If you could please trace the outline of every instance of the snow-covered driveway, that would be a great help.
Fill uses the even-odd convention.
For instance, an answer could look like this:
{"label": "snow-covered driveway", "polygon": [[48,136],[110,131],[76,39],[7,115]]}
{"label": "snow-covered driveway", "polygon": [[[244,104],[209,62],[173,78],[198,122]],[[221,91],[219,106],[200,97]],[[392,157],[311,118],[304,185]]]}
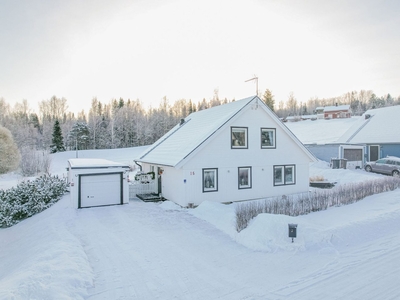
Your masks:
{"label": "snow-covered driveway", "polygon": [[77,212],[78,217],[71,224],[71,230],[82,242],[95,276],[94,287],[89,289],[90,299],[241,299],[248,297],[253,298],[265,293],[265,278],[273,274],[272,270],[278,267],[265,253],[254,252],[235,242],[231,238],[208,223],[190,215],[186,211],[168,210],[161,209],[157,204],[132,200],[130,205],[81,210]]}
{"label": "snow-covered driveway", "polygon": [[359,223],[349,228],[334,232],[339,242],[332,241],[337,247],[322,247],[303,251],[266,253],[251,250],[237,243],[228,236],[207,222],[194,217],[185,210],[163,210],[159,204],[131,201],[130,205],[81,210],[77,211],[78,218],[74,220],[71,230],[81,240],[94,273],[94,287],[89,289],[89,299],[309,299],[334,298],[394,299],[400,295],[396,282],[400,274],[400,253],[399,235],[396,227],[399,221],[399,213],[394,213],[392,217],[365,224]]}

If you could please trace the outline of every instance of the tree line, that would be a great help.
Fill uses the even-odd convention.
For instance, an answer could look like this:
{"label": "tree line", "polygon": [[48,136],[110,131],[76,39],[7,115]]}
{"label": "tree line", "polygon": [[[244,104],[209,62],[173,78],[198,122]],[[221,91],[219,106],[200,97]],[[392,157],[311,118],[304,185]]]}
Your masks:
{"label": "tree line", "polygon": [[[219,99],[218,90],[215,90],[212,98],[195,103],[190,100],[180,99],[171,104],[165,96],[157,107],[146,108],[140,100],[113,99],[108,103],[103,103],[96,98],[92,98],[90,108],[87,113],[82,111],[76,115],[68,111],[67,99],[54,96],[49,99],[40,102],[38,113],[34,112],[30,107],[27,100],[23,100],[11,107],[4,98],[0,98],[0,125],[9,129],[22,157],[27,152],[34,150],[57,152],[66,150],[105,149],[123,148],[150,145],[166,133],[181,120],[193,112],[230,102],[236,99]],[[305,102],[298,101],[292,92],[286,101],[280,100],[277,105],[272,90],[266,89],[260,98],[281,118],[300,115],[313,114],[316,108],[322,106],[348,104],[350,105],[354,115],[360,115],[368,109],[400,104],[400,97],[394,98],[389,94],[379,97],[369,90],[353,91],[338,97],[326,99],[312,98]]]}

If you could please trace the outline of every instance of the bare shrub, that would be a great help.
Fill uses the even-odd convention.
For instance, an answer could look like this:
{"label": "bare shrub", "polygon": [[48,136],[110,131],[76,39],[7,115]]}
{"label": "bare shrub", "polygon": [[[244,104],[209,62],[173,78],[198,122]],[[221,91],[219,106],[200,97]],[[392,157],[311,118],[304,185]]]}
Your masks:
{"label": "bare shrub", "polygon": [[278,214],[282,214],[290,216],[295,216],[307,214],[311,212],[321,211],[333,206],[339,206],[351,204],[375,194],[392,191],[400,187],[400,179],[393,177],[385,177],[385,178],[359,183],[355,183],[342,185],[330,190],[318,190],[311,193],[296,195],[270,198],[263,201],[255,201],[237,204],[235,212],[236,216],[236,230],[239,232],[247,227],[250,221],[260,213]]}
{"label": "bare shrub", "polygon": [[325,180],[323,176],[322,175],[318,175],[316,176],[310,177],[309,180],[311,181],[315,181],[313,182],[318,181],[323,181]]}
{"label": "bare shrub", "polygon": [[21,150],[21,160],[20,167],[22,175],[27,176],[34,176],[41,173],[49,173],[51,164],[51,159],[48,151],[39,151],[26,147]]}

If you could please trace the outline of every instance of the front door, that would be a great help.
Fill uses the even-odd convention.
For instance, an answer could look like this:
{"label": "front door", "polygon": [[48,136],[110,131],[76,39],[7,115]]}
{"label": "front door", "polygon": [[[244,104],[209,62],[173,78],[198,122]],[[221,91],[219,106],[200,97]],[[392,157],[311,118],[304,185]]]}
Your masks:
{"label": "front door", "polygon": [[379,158],[379,145],[370,145],[369,148],[369,161],[377,161]]}
{"label": "front door", "polygon": [[162,175],[163,169],[159,167],[157,167],[157,171],[158,187],[158,194],[159,196],[162,192]]}

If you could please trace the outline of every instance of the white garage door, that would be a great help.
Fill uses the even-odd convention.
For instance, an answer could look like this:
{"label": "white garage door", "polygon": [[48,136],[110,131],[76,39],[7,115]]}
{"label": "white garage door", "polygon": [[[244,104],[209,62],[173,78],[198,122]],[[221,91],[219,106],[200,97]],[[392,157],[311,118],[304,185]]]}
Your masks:
{"label": "white garage door", "polygon": [[79,208],[88,207],[108,205],[122,204],[122,191],[121,187],[122,181],[122,173],[114,173],[110,174],[100,174],[80,175],[80,183]]}

